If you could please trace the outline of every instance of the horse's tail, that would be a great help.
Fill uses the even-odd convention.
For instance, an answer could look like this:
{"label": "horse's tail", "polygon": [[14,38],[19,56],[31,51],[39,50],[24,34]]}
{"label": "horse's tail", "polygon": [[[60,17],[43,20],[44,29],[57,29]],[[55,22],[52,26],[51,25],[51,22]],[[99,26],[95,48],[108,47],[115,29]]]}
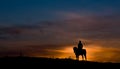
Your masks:
{"label": "horse's tail", "polygon": [[87,53],[86,49],[83,49],[84,53],[86,54]]}
{"label": "horse's tail", "polygon": [[87,53],[86,49],[83,49],[84,57],[85,55],[85,60],[87,60]]}

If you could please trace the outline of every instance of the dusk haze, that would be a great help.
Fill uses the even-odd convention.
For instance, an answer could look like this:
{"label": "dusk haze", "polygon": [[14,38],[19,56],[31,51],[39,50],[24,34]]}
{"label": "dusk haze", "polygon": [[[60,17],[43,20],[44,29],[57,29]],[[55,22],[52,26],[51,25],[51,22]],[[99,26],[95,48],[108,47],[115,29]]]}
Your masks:
{"label": "dusk haze", "polygon": [[[21,53],[23,56],[34,57],[38,57],[59,58],[65,58],[76,59],[75,53],[74,52],[73,47],[77,47],[80,39],[83,44],[83,49],[86,49],[87,61],[108,62],[116,62],[120,63],[120,0],[0,0],[0,57],[10,56],[19,56]],[[83,60],[81,56],[79,56],[79,60]]]}

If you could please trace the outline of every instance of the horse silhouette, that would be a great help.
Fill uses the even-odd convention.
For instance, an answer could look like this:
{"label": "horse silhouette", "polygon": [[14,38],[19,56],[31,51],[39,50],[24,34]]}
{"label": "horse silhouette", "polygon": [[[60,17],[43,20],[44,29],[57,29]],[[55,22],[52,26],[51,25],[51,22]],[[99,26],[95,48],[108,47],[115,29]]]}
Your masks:
{"label": "horse silhouette", "polygon": [[73,47],[74,52],[76,56],[76,60],[80,60],[79,59],[80,54],[82,56],[82,60],[87,60],[86,52],[87,54],[86,49],[81,49],[80,51],[77,47]]}

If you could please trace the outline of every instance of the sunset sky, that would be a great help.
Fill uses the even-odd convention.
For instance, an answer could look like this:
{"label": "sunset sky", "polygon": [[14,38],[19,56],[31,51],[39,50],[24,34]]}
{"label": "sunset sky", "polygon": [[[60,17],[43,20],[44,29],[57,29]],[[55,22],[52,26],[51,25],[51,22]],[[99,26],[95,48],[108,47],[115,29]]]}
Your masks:
{"label": "sunset sky", "polygon": [[116,62],[120,62],[120,0],[0,0],[0,56],[18,56],[21,51],[25,56],[44,57],[65,58],[75,58],[75,56],[73,52],[73,47],[77,45],[79,40],[81,40],[84,45],[84,47],[87,51],[87,57],[89,61]]}

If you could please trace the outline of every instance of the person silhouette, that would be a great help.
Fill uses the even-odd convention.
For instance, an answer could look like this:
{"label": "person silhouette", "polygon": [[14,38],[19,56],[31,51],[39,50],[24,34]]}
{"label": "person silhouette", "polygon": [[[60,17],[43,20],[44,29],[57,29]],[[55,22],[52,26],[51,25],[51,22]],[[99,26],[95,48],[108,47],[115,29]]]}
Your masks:
{"label": "person silhouette", "polygon": [[74,46],[76,47],[73,47],[73,50],[77,60],[79,60],[79,56],[81,55],[82,56],[82,60],[85,60],[83,59],[87,60],[87,58],[86,53],[87,53],[86,49],[83,49],[83,44],[80,40],[77,46],[79,47]]}
{"label": "person silhouette", "polygon": [[78,50],[82,50],[83,49],[83,45],[81,41],[79,41],[78,46]]}

